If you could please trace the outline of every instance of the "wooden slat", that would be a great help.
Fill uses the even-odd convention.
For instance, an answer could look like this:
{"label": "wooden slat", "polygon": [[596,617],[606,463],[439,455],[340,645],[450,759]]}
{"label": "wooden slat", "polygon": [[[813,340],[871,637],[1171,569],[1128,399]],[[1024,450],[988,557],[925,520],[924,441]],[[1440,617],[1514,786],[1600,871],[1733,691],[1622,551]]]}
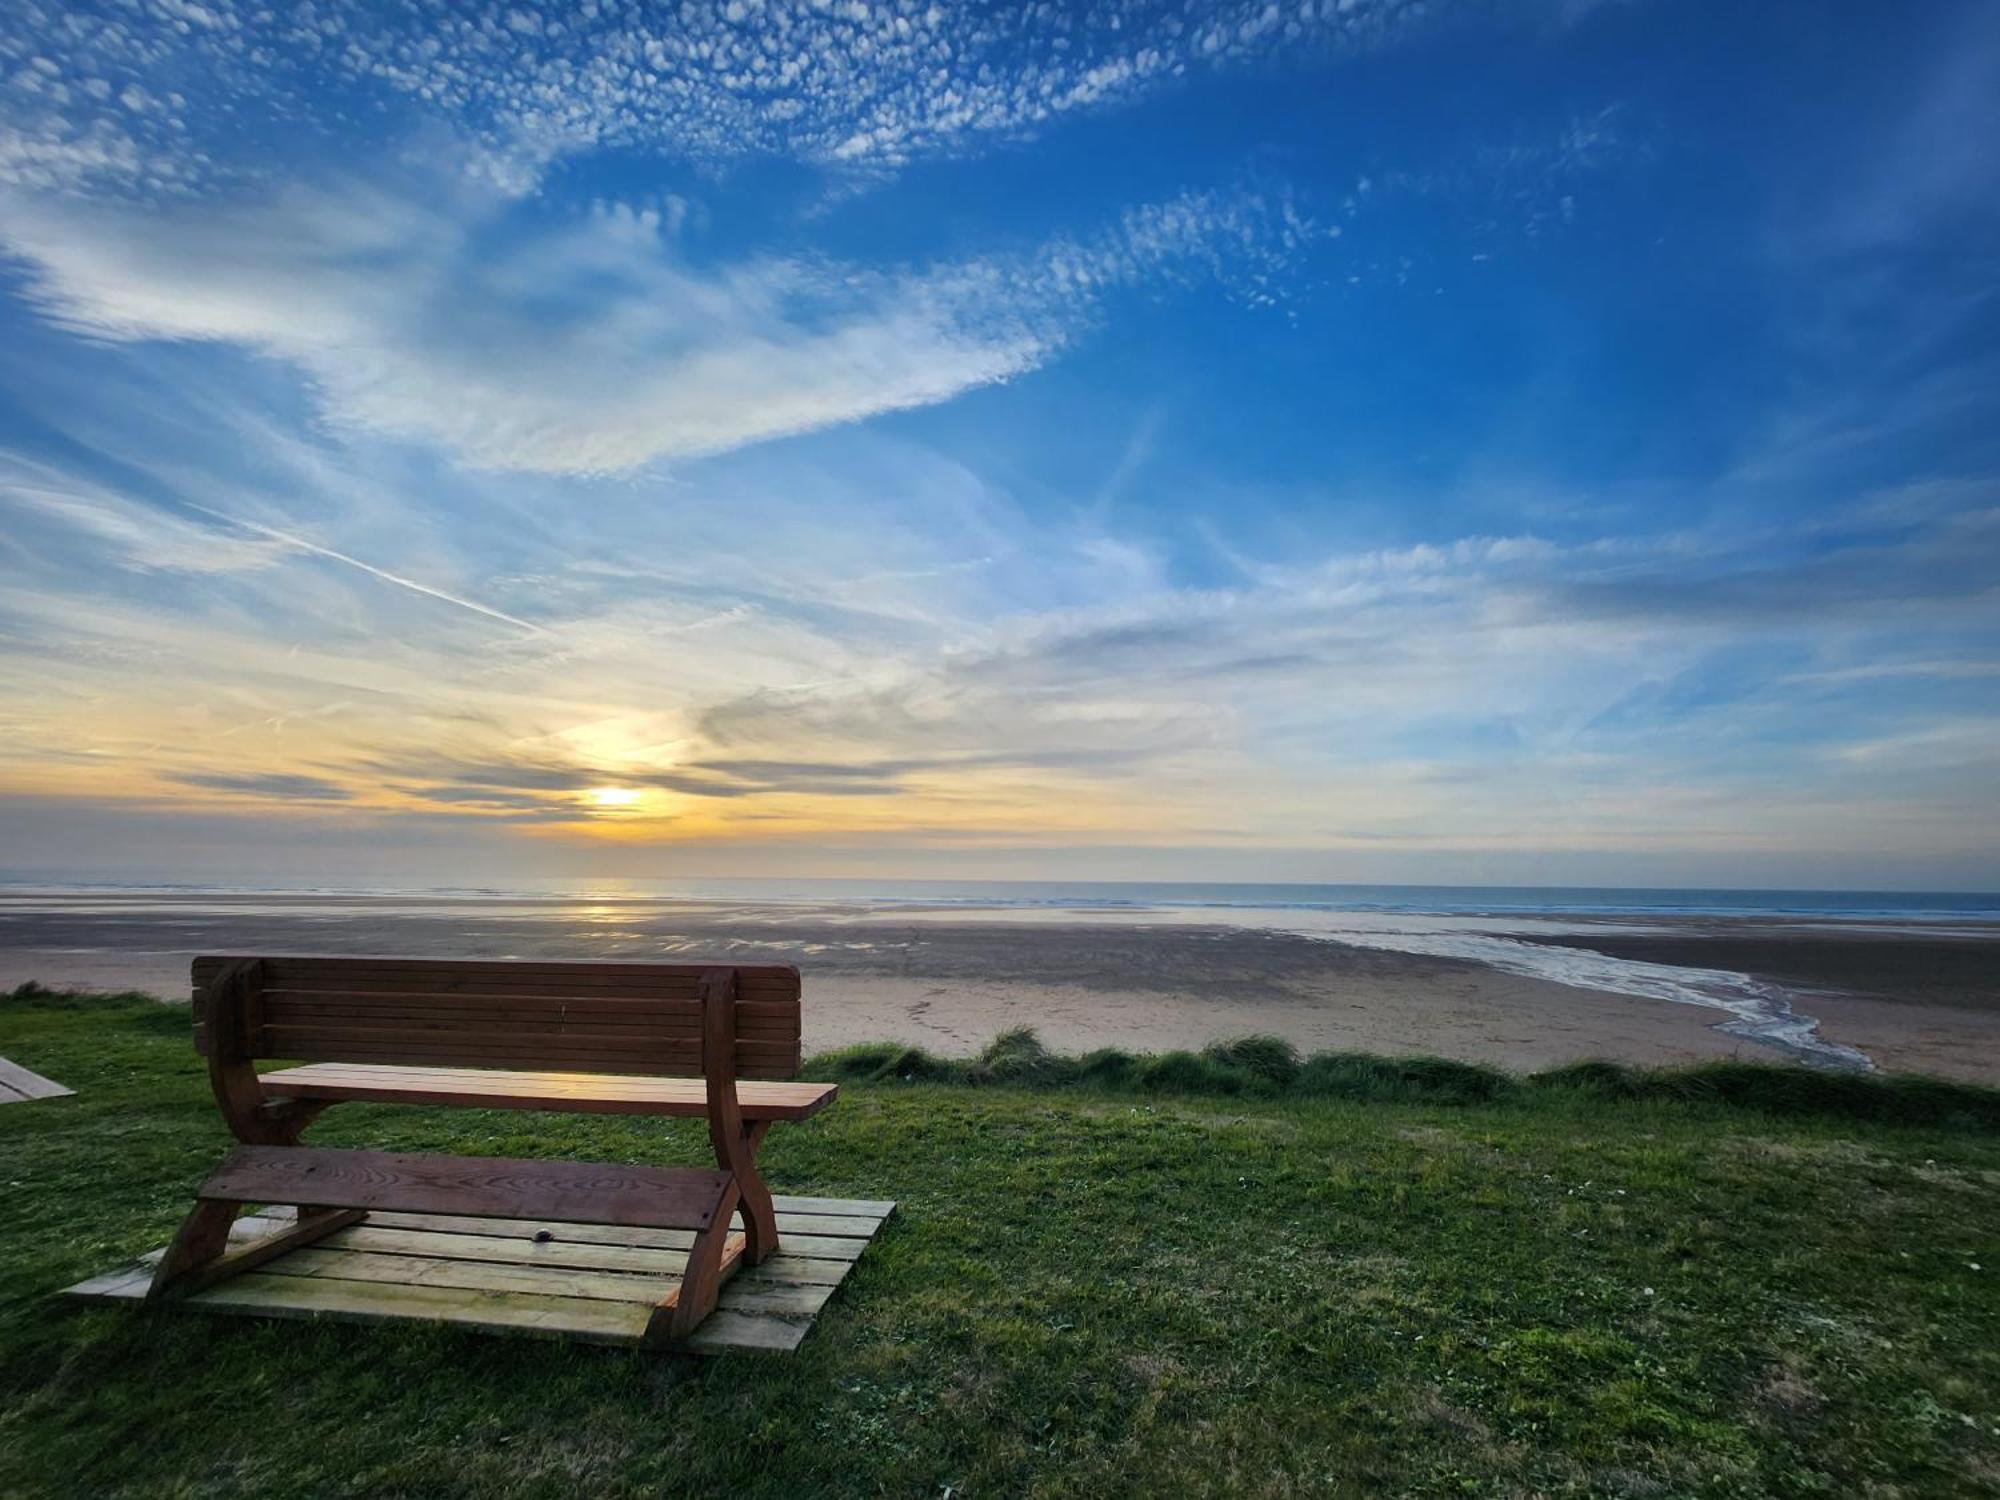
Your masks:
{"label": "wooden slat", "polygon": [[[463,1068],[430,1068],[356,1062],[314,1064],[262,1074],[260,1080],[267,1094],[302,1098],[528,1109],[557,1109],[575,1112],[699,1117],[706,1114],[706,1094],[699,1080],[626,1075]],[[796,1120],[810,1117],[835,1100],[837,1085],[753,1080],[738,1083],[738,1097],[746,1120]]]}
{"label": "wooden slat", "polygon": [[774,1194],[773,1201],[777,1211],[807,1214],[822,1213],[873,1218],[879,1221],[892,1214],[898,1206],[894,1200],[850,1200],[796,1195]]}
{"label": "wooden slat", "polygon": [[[684,1229],[636,1229],[612,1225],[571,1223],[556,1230],[556,1237],[544,1242],[533,1238],[534,1223],[518,1233],[503,1231],[497,1220],[488,1222],[482,1230],[435,1230],[410,1226],[377,1212],[365,1223],[339,1232],[328,1247],[526,1263],[537,1262],[603,1269],[645,1269],[645,1256],[664,1250],[685,1250],[692,1244],[692,1232]],[[865,1249],[869,1238],[780,1233],[782,1253],[798,1259],[853,1262]]]}
{"label": "wooden slat", "polygon": [[[696,1096],[705,1093],[700,1082],[679,1078],[654,1079],[643,1076],[571,1070],[509,1070],[474,1067],[425,1066],[413,1067],[379,1063],[321,1063],[260,1074],[264,1080],[284,1080],[286,1086],[271,1092],[289,1092],[292,1083],[375,1080],[412,1084],[427,1082],[456,1086],[541,1087],[587,1093],[602,1092],[642,1097],[657,1093],[670,1097]],[[757,1083],[757,1097],[772,1101],[803,1102],[820,1097],[839,1086],[825,1083],[789,1080]]]}
{"label": "wooden slat", "polygon": [[[272,1046],[265,1055],[334,1064],[407,1065],[419,1072],[445,1068],[467,1071],[577,1071],[652,1079],[699,1078],[697,1066],[660,1053],[612,1053],[558,1046],[535,1048],[504,1045],[476,1048],[457,1045],[420,1046],[412,1043],[360,1043],[317,1038],[309,1045],[301,1038],[289,1037]],[[795,1078],[799,1065],[797,1051],[784,1054],[756,1053],[739,1064],[738,1078],[769,1083]]]}
{"label": "wooden slat", "polygon": [[[596,1028],[574,1033],[557,1026],[536,1030],[507,1025],[470,1026],[464,1023],[423,1021],[406,1024],[387,1016],[356,1022],[322,1021],[304,1025],[271,1019],[256,1030],[256,1045],[277,1050],[268,1055],[307,1056],[308,1049],[405,1047],[455,1051],[469,1056],[506,1052],[547,1052],[558,1055],[633,1056],[700,1063],[700,1039],[676,1037],[649,1030]],[[734,1045],[739,1062],[777,1061],[797,1055],[798,1042],[739,1036]]]}
{"label": "wooden slat", "polygon": [[[442,1008],[417,1000],[386,1006],[301,1002],[291,995],[267,999],[260,1020],[267,1026],[301,1026],[323,1030],[427,1030],[484,1036],[498,1032],[528,1036],[563,1034],[589,1043],[616,1032],[635,1032],[670,1042],[700,1041],[700,1016],[662,1016],[634,1008],[620,1012],[578,1012],[550,999],[540,1010],[484,1010],[470,1006]],[[739,1039],[792,1049],[798,1048],[798,1013],[786,1018],[737,1015],[735,1032]]]}
{"label": "wooden slat", "polygon": [[[399,1014],[418,1009],[436,1010],[452,1016],[470,1013],[555,1012],[580,1020],[642,1016],[663,1023],[678,1021],[699,1025],[702,1013],[698,1000],[635,996],[580,996],[568,994],[468,994],[429,989],[381,990],[308,989],[269,985],[260,992],[265,1006],[333,1011],[350,1009],[368,1012],[385,1009]],[[736,1008],[739,1026],[747,1021],[773,1030],[796,1021],[802,1012],[799,999],[739,999]]]}
{"label": "wooden slat", "polygon": [[[393,1030],[343,1031],[272,1026],[253,1034],[252,1049],[255,1056],[331,1062],[362,1062],[523,1070],[591,1071],[632,1076],[699,1076],[699,1045],[637,1035],[599,1040],[560,1034],[543,1037]],[[801,1060],[799,1045],[753,1039],[738,1043],[738,1076],[779,1081],[795,1076]]]}
{"label": "wooden slat", "polygon": [[652,1231],[647,1244],[609,1244],[592,1241],[538,1241],[513,1235],[491,1234],[437,1234],[363,1224],[331,1236],[326,1248],[344,1251],[364,1251],[408,1257],[550,1267],[569,1270],[658,1274],[664,1257],[679,1252],[682,1264],[694,1238],[689,1231]]}
{"label": "wooden slat", "polygon": [[[782,1211],[776,1216],[779,1232],[787,1243],[799,1236],[864,1243],[881,1225],[880,1217],[865,1217],[791,1214]],[[502,1233],[530,1239],[545,1229],[555,1242],[593,1242],[633,1245],[659,1243],[655,1236],[672,1232],[585,1224],[538,1224],[531,1220],[519,1220]],[[371,1213],[367,1222],[370,1228],[402,1228],[447,1233],[495,1233],[493,1220],[474,1216],[396,1212]]]}
{"label": "wooden slat", "polygon": [[197,1191],[204,1200],[455,1213],[604,1223],[628,1227],[702,1229],[712,1221],[729,1176],[717,1170],[287,1147],[242,1146],[235,1149]]}
{"label": "wooden slat", "polygon": [[688,1338],[687,1349],[698,1352],[723,1352],[746,1349],[770,1353],[784,1353],[796,1350],[810,1331],[812,1323],[736,1312],[719,1307]]}
{"label": "wooden slat", "polygon": [[90,1300],[115,1300],[142,1299],[149,1288],[152,1276],[149,1266],[143,1262],[93,1277],[64,1289],[64,1294]]}
{"label": "wooden slat", "polygon": [[[68,1096],[73,1095],[74,1091],[4,1058],[0,1058],[0,1086],[16,1094],[23,1100]],[[739,1042],[739,1049],[745,1044]]]}
{"label": "wooden slat", "polygon": [[409,1285],[421,1285],[546,1294],[559,1289],[562,1295],[654,1305],[685,1267],[685,1253],[655,1252],[661,1264],[642,1273],[565,1269],[556,1277],[547,1267],[421,1257],[376,1251],[312,1249],[289,1254],[268,1266],[271,1273]]}
{"label": "wooden slat", "polygon": [[418,1286],[398,1286],[254,1272],[188,1299],[186,1305],[278,1316],[317,1317],[370,1323],[411,1319],[454,1324],[481,1330],[620,1344],[639,1344],[650,1316],[649,1307],[581,1298]]}
{"label": "wooden slat", "polygon": [[830,1300],[837,1288],[833,1285],[815,1284],[809,1285],[772,1283],[761,1280],[746,1280],[747,1271],[726,1284],[719,1299],[717,1310],[762,1314],[795,1319],[810,1319]]}
{"label": "wooden slat", "polygon": [[[261,961],[265,983],[282,988],[391,988],[415,980],[414,988],[437,992],[546,992],[562,994],[635,994],[692,999],[702,974],[713,967],[729,968],[737,973],[739,996],[757,999],[798,999],[802,986],[797,968],[787,965],[739,963],[726,959],[669,963],[424,959],[384,957],[240,955]],[[212,955],[195,959],[190,972],[197,987],[206,985],[239,956]]]}

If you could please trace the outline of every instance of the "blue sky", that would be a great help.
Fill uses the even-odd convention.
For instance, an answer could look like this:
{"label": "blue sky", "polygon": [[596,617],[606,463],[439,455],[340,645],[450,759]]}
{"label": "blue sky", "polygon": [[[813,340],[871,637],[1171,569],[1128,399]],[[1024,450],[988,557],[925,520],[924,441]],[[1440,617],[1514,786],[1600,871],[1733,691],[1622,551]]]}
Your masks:
{"label": "blue sky", "polygon": [[13,4],[0,43],[0,865],[19,870],[375,873],[858,874],[2000,887],[2000,12],[1988,4],[1703,6],[1658,0],[989,7],[844,3],[701,6]]}

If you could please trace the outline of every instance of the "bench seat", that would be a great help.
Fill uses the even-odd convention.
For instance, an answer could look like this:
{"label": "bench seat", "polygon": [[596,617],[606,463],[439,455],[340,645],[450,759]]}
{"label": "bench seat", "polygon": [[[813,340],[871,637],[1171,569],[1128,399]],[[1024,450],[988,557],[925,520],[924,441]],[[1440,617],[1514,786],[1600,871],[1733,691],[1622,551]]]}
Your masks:
{"label": "bench seat", "polygon": [[[267,1095],[317,1100],[431,1104],[601,1113],[702,1117],[707,1111],[706,1086],[701,1078],[661,1078],[582,1072],[544,1072],[359,1063],[326,1062],[262,1073],[258,1079]],[[819,1112],[836,1098],[838,1085],[803,1082],[738,1081],[736,1089],[744,1121],[802,1120]]]}
{"label": "bench seat", "polygon": [[647,1228],[708,1230],[724,1200],[730,1174],[713,1169],[298,1147],[238,1146],[196,1191],[199,1200],[288,1204],[303,1207],[454,1214]]}

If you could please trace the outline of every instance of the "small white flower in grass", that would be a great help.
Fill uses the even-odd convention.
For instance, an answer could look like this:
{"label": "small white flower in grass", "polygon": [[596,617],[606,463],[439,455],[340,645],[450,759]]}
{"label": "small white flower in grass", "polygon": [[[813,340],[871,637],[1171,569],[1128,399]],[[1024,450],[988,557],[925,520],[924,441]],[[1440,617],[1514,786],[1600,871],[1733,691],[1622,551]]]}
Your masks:
{"label": "small white flower in grass", "polygon": [[1652,1286],[1647,1286],[1642,1289],[1644,1295],[1650,1297],[1656,1295],[1655,1290]]}

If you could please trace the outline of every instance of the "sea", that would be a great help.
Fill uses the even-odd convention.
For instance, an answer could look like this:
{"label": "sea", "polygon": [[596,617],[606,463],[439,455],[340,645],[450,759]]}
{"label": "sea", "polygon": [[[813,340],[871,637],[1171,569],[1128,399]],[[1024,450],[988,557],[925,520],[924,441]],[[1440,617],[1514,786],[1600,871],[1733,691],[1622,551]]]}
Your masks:
{"label": "sea", "polygon": [[[1746,922],[1806,932],[1949,933],[1994,939],[2000,964],[2000,894],[1980,892],[1253,883],[732,878],[689,880],[527,880],[488,886],[447,881],[388,884],[266,881],[247,889],[172,882],[95,881],[22,872],[0,876],[0,944],[60,953],[178,951],[244,942],[247,931],[311,951],[370,951],[369,934],[395,918],[396,941],[427,951],[551,956],[569,942],[595,957],[667,956],[675,915],[696,908],[728,907],[737,925],[812,920],[862,928],[881,921],[1230,926],[1379,949],[1454,958],[1563,985],[1717,1010],[1719,1028],[1820,1066],[1866,1070],[1871,1059],[1820,1035],[1807,997],[1756,975],[1614,957],[1561,941],[1591,933],[1657,931],[1699,922]],[[731,950],[758,947],[756,939],[737,936]]]}

